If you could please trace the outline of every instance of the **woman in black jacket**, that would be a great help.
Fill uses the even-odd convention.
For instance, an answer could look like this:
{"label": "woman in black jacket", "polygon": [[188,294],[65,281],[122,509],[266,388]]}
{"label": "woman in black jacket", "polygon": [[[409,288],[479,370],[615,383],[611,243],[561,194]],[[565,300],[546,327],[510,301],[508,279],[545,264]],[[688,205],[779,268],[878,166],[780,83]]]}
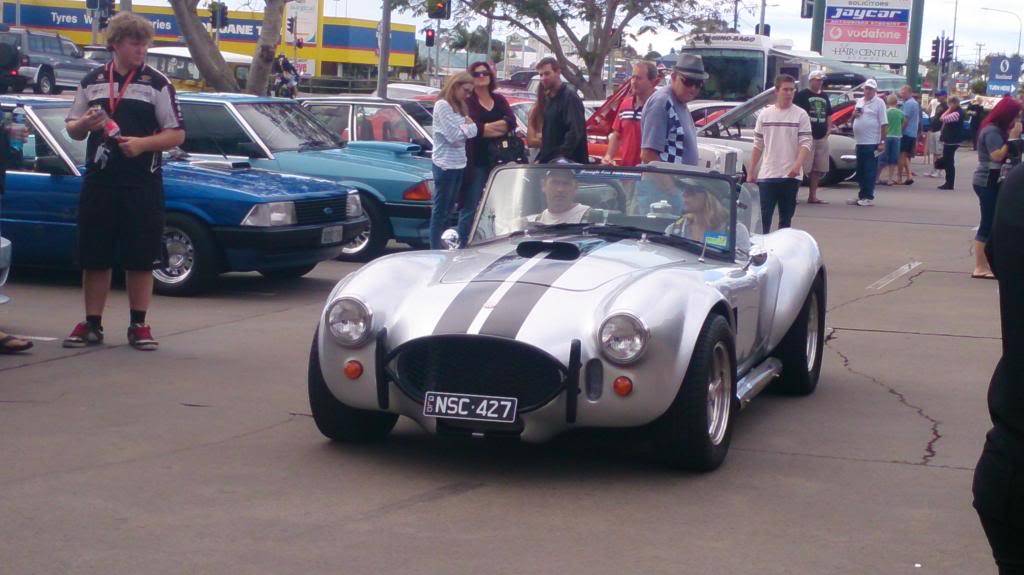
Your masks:
{"label": "woman in black jacket", "polygon": [[943,145],[942,162],[945,173],[945,184],[937,188],[944,190],[954,190],[955,174],[955,153],[960,145],[962,132],[963,112],[959,105],[959,99],[951,96],[948,100],[948,108],[941,116],[941,125],[940,140]]}

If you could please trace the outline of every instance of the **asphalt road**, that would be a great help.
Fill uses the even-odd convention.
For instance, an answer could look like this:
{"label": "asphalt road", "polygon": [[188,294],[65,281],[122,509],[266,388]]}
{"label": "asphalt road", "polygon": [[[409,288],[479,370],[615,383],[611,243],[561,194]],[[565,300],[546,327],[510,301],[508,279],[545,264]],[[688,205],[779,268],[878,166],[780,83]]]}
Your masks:
{"label": "asphalt road", "polygon": [[729,458],[719,471],[703,475],[672,472],[616,433],[580,433],[543,446],[500,446],[433,439],[403,420],[386,444],[356,447],[328,443],[314,428],[306,398],[306,360],[314,324],[333,282],[357,267],[330,261],[299,281],[272,282],[250,273],[224,277],[215,293],[192,299],[157,298],[150,317],[162,349],[147,355],[126,346],[127,303],[123,289],[114,293],[105,317],[108,345],[86,350],[62,350],[58,341],[82,315],[75,275],[16,271],[6,291],[14,301],[0,308],[0,328],[44,339],[29,356],[0,356],[0,573],[484,573],[975,574],[996,573],[971,503],[972,472],[988,426],[984,392],[1000,351],[996,282],[969,279],[978,206],[968,181],[976,160],[962,151],[957,191],[936,191],[938,181],[919,176],[913,187],[879,188],[876,207],[845,206],[853,185],[823,190],[828,206],[799,205],[795,224],[817,236],[829,269],[829,338],[818,392],[803,399],[764,395],[740,415]]}

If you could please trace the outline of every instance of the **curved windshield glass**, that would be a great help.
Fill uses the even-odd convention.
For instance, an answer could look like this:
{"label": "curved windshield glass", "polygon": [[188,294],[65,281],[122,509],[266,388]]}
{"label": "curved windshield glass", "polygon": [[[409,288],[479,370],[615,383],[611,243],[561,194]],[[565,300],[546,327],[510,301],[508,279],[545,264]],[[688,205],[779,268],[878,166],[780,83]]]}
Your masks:
{"label": "curved windshield glass", "polygon": [[261,102],[257,103],[243,103],[234,105],[238,111],[272,152],[340,147],[342,143],[337,136],[308,110],[296,102]]}
{"label": "curved windshield glass", "polygon": [[64,151],[77,166],[84,166],[86,162],[86,140],[73,140],[66,131],[65,121],[68,111],[68,107],[43,107],[35,108],[31,109],[40,120],[45,128],[54,138]]}
{"label": "curved windshield glass", "polygon": [[[575,228],[590,233],[619,235],[639,238],[645,234],[653,241],[659,240],[722,256],[731,256],[736,240],[738,228],[744,245],[749,244],[750,221],[741,220],[737,226],[737,192],[735,183],[727,177],[645,167],[640,169],[590,169],[579,166],[534,165],[501,168],[494,172],[481,206],[471,243],[480,243],[494,238],[526,234],[560,233]],[[745,202],[741,219],[750,220],[750,202]]]}

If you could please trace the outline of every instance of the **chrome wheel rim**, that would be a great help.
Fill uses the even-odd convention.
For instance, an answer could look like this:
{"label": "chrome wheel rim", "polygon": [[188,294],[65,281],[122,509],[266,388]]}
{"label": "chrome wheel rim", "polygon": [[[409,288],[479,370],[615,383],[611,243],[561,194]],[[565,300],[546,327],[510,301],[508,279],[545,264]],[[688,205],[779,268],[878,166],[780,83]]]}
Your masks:
{"label": "chrome wheel rim", "polygon": [[343,246],[343,253],[347,255],[354,255],[359,253],[365,249],[369,242],[372,229],[369,221],[365,230],[348,243]]}
{"label": "chrome wheel rim", "polygon": [[162,283],[174,285],[186,282],[192,274],[195,263],[195,247],[191,239],[186,233],[179,229],[171,227],[166,227],[164,232],[163,239],[167,254],[167,266],[153,271],[156,279]]}
{"label": "chrome wheel rim", "polygon": [[715,346],[712,352],[712,361],[708,384],[707,403],[708,435],[712,444],[716,446],[723,442],[728,426],[731,407],[732,383],[732,372],[731,361],[727,346],[721,340]]}
{"label": "chrome wheel rim", "polygon": [[817,302],[817,294],[812,292],[809,302],[810,307],[808,315],[806,350],[807,368],[809,373],[813,372],[817,358],[819,333],[819,314]]}

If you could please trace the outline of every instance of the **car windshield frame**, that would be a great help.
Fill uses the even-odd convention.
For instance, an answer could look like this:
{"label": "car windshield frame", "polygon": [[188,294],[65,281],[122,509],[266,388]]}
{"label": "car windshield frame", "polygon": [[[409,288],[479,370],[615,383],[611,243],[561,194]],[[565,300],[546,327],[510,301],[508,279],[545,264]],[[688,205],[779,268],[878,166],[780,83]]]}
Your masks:
{"label": "car windshield frame", "polygon": [[[249,130],[270,153],[333,149],[344,147],[344,142],[336,135],[310,110],[296,101],[281,101],[262,100],[249,102],[231,102],[231,106]],[[305,123],[306,135],[301,136],[292,130],[285,130],[289,123],[295,124],[295,120],[301,117]],[[294,110],[293,115],[272,117],[264,113],[274,109],[283,110],[287,109]],[[290,141],[285,137],[291,137]]]}
{"label": "car windshield frame", "polygon": [[[467,242],[467,246],[479,246],[516,237],[571,233],[573,232],[622,238],[633,238],[671,245],[696,254],[727,262],[735,262],[739,253],[748,254],[751,229],[747,227],[742,249],[738,249],[737,242],[741,188],[736,177],[714,172],[647,165],[628,167],[571,164],[553,165],[540,165],[506,164],[493,170],[484,189]],[[701,179],[728,186],[728,235],[726,248],[720,248],[711,243],[706,234],[703,242],[675,234],[669,234],[667,229],[680,222],[682,215],[664,214],[657,216],[632,214],[601,208],[591,207],[594,219],[578,223],[545,225],[524,219],[538,214],[518,215],[527,224],[521,229],[499,234],[482,236],[478,234],[493,191],[500,187],[503,198],[517,193],[520,188],[510,189],[509,184],[521,183],[525,174],[512,174],[511,172],[534,172],[546,177],[556,170],[573,171],[576,178],[583,180],[584,185],[598,185],[605,181],[610,184],[618,184],[625,192],[625,183],[647,181],[647,176],[659,174],[680,179]],[[642,228],[636,223],[648,223],[652,220],[658,221],[649,228]],[[496,181],[510,177],[519,179],[498,182],[501,186],[496,186]],[[631,194],[638,194],[640,190],[631,190]]]}
{"label": "car windshield frame", "polygon": [[56,143],[56,150],[75,175],[80,175],[81,169],[87,164],[87,140],[73,140],[66,130],[65,120],[70,106],[36,106],[28,105],[24,107],[38,132],[44,132],[43,137],[52,149]]}

